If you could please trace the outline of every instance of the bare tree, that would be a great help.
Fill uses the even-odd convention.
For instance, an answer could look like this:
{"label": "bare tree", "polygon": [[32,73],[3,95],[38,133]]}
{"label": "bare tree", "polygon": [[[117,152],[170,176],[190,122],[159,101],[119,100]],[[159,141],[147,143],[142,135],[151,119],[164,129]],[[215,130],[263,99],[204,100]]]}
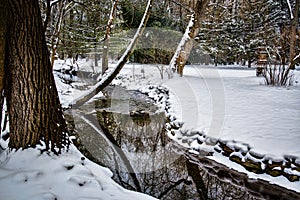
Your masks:
{"label": "bare tree", "polygon": [[[59,100],[53,75],[44,33],[44,28],[38,1],[22,0],[5,0],[9,14],[5,19],[9,25],[7,27],[5,55],[5,94],[7,101],[7,107],[9,115],[10,131],[10,136],[9,147],[17,149],[22,148],[34,147],[38,144],[44,143],[46,150],[50,150],[53,152],[58,153],[69,144],[67,133],[66,125]],[[1,23],[1,31],[3,27]]]}
{"label": "bare tree", "polygon": [[65,16],[66,1],[61,1],[58,3],[57,12],[57,20],[54,29],[54,31],[51,36],[51,65],[53,69],[55,58],[56,60],[57,49],[59,45],[60,40],[61,28],[63,20],[64,14]]}
{"label": "bare tree", "polygon": [[183,73],[183,68],[186,63],[191,51],[193,47],[193,40],[198,34],[200,29],[200,25],[199,23],[206,7],[209,2],[209,0],[197,0],[196,2],[192,1],[194,2],[189,1],[189,5],[190,19],[185,31],[185,32],[179,44],[178,45],[174,55],[173,56],[170,62],[170,68],[175,69],[182,77]]}
{"label": "bare tree", "polygon": [[144,15],[136,32],[131,42],[122,56],[119,60],[116,66],[113,71],[103,78],[92,88],[80,97],[74,101],[70,103],[70,107],[76,108],[82,105],[93,97],[97,94],[112,82],[113,80],[118,74],[126,63],[133,52],[136,45],[145,28],[146,25],[149,17],[150,16],[150,12],[152,5],[153,0],[148,0],[147,6],[146,6],[145,10]]}

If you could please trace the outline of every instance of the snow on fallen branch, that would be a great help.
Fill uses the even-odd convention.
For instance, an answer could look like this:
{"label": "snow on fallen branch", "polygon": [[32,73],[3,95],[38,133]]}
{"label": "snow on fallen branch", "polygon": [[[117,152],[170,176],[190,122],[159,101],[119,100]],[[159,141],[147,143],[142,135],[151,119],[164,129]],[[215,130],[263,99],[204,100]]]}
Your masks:
{"label": "snow on fallen branch", "polygon": [[107,74],[107,76],[103,77],[99,82],[81,96],[75,99],[73,99],[73,101],[69,103],[69,108],[77,108],[79,107],[88,101],[101,91],[112,82],[112,81],[117,75],[129,59],[137,43],[139,38],[142,34],[145,28],[147,22],[150,15],[150,12],[153,0],[148,0],[147,6],[146,6],[145,10],[144,15],[138,28],[131,42],[122,56],[118,61],[118,62],[114,70]]}

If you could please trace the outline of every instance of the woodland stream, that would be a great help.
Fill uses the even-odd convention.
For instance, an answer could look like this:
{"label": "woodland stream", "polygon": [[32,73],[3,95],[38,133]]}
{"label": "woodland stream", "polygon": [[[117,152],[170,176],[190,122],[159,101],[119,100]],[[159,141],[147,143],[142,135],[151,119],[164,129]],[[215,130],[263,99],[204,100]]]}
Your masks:
{"label": "woodland stream", "polygon": [[235,199],[300,199],[300,194],[261,180],[254,180],[250,179],[244,174],[235,171],[206,157],[191,154],[168,138],[165,133],[165,128],[166,118],[164,113],[159,112],[152,99],[136,91],[128,91],[124,89],[116,87],[109,87],[104,91],[105,96],[93,102],[87,104],[80,109],[68,111],[70,116],[70,120],[74,126],[77,139],[74,141],[78,148],[90,159],[97,163],[107,167],[113,172],[113,179],[122,186],[129,189],[145,193],[160,199]]}

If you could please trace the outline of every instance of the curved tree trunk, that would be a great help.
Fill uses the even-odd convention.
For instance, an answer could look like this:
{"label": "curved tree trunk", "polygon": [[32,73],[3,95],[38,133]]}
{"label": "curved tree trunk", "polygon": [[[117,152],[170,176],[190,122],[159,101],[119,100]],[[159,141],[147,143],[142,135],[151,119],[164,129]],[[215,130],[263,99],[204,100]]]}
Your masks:
{"label": "curved tree trunk", "polygon": [[138,28],[131,42],[122,56],[119,60],[114,70],[109,74],[105,77],[92,88],[80,97],[72,102],[70,103],[70,107],[77,108],[79,107],[89,100],[101,91],[110,84],[113,80],[119,73],[128,60],[131,55],[132,54],[137,43],[144,30],[147,23],[148,19],[149,18],[153,0],[148,0],[148,2],[145,10],[144,15]]}
{"label": "curved tree trunk", "polygon": [[46,148],[56,153],[60,153],[61,149],[65,147],[69,143],[66,131],[66,126],[57,92],[45,39],[43,24],[39,7],[38,1],[24,0],[5,0],[8,2],[9,18],[9,22],[6,53],[5,58],[5,71],[6,77],[5,92],[9,114],[10,132],[9,148],[23,148],[34,147],[44,141]]}

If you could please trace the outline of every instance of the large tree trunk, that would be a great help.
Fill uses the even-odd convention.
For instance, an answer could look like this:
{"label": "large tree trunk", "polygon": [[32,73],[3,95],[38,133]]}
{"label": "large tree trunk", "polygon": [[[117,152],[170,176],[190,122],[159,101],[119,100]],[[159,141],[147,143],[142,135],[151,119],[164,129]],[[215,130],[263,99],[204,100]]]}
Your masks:
{"label": "large tree trunk", "polygon": [[293,17],[291,26],[290,37],[290,57],[289,55],[290,63],[289,68],[291,69],[295,69],[295,63],[294,59],[296,55],[296,38],[298,26],[299,14],[299,6],[300,0],[296,0],[296,2],[295,6],[293,10]]}
{"label": "large tree trunk", "polygon": [[[52,49],[51,58],[51,65],[52,69],[54,66],[54,62],[56,58],[57,50],[59,45],[60,39],[61,28],[63,20],[63,19],[65,12],[65,2],[67,1],[61,1],[60,3],[59,1],[58,10],[59,8],[58,13],[59,13],[57,17],[58,17],[55,27],[54,33],[52,34],[51,39],[51,51]],[[46,26],[43,27],[46,29]],[[48,7],[47,10],[48,12]]]}
{"label": "large tree trunk", "polygon": [[[4,65],[5,55],[6,37],[7,18],[7,6],[6,1],[5,1],[0,4],[0,105],[1,111],[2,111],[4,99],[3,91],[4,85],[4,80],[5,70]],[[0,131],[2,130],[2,126],[1,128],[2,122],[2,113],[0,113]]]}
{"label": "large tree trunk", "polygon": [[204,11],[206,7],[209,2],[209,0],[197,0],[196,7],[191,9],[191,17],[187,27],[183,36],[170,62],[170,68],[175,69],[182,77],[183,73],[183,69],[186,63],[191,51],[193,47],[194,41],[193,39],[198,35],[200,28],[200,19],[203,17]]}
{"label": "large tree trunk", "polygon": [[5,40],[7,16],[7,11],[6,2],[2,2],[0,5],[0,91],[2,94],[2,90],[4,85],[4,66],[5,50],[5,46],[6,40]]}
{"label": "large tree trunk", "polygon": [[57,92],[45,39],[43,24],[39,7],[38,1],[24,0],[5,0],[8,2],[9,18],[9,22],[6,53],[5,58],[5,72],[6,80],[5,91],[9,115],[10,131],[10,136],[9,147],[18,149],[23,148],[34,147],[38,144],[44,142],[46,148],[56,153],[60,153],[61,149],[65,147],[68,143],[65,121],[63,115]]}

